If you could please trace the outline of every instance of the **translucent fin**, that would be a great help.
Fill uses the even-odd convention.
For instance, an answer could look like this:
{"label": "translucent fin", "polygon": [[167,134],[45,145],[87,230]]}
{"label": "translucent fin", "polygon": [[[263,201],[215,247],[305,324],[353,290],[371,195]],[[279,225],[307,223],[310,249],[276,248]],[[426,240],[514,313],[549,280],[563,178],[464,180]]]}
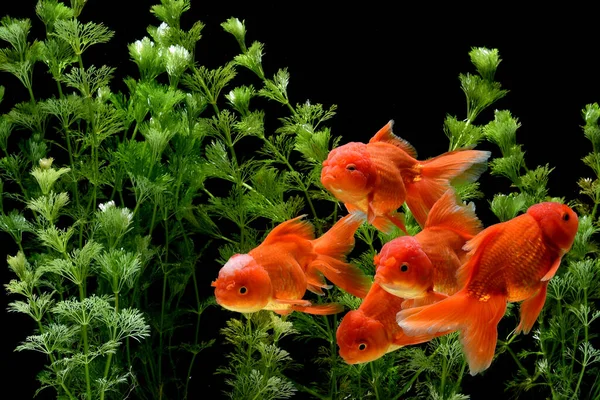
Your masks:
{"label": "translucent fin", "polygon": [[372,278],[356,266],[325,255],[319,255],[318,258],[309,265],[309,270],[313,268],[323,273],[328,280],[343,290],[351,294],[360,298],[366,297],[372,284]]}
{"label": "translucent fin", "polygon": [[560,265],[562,257],[558,257],[555,261],[551,266],[548,272],[542,277],[541,281],[545,282],[551,279],[556,273]]}
{"label": "translucent fin", "polygon": [[397,315],[397,321],[407,335],[432,334],[456,330],[460,330],[460,338],[466,358],[469,364],[471,376],[488,368],[493,359],[497,340],[497,325],[503,316],[506,309],[506,296],[493,295],[486,301],[481,301],[469,295],[465,289],[461,291],[446,299],[428,306],[418,307],[400,311]]}
{"label": "translucent fin", "polygon": [[425,228],[440,227],[451,230],[466,238],[471,238],[480,232],[483,226],[475,212],[475,208],[473,202],[468,205],[460,205],[457,201],[455,192],[452,187],[444,193],[435,203],[432,207],[425,223]]}
{"label": "translucent fin", "polygon": [[313,244],[315,252],[333,257],[341,260],[345,260],[345,256],[353,249],[355,242],[355,234],[360,225],[366,221],[366,216],[363,212],[355,211],[337,221],[330,229],[317,239],[313,240]]}
{"label": "translucent fin", "polygon": [[463,264],[458,270],[456,274],[458,285],[460,287],[464,287],[467,283],[472,275],[472,274],[476,272],[478,264],[484,249],[487,244],[493,241],[503,230],[504,225],[500,224],[496,224],[489,227],[480,232],[463,246],[463,251],[470,252],[468,261]]}
{"label": "translucent fin", "polygon": [[370,139],[369,143],[380,142],[384,142],[389,143],[401,149],[413,158],[417,158],[417,152],[415,148],[407,141],[395,135],[392,130],[394,122],[395,121],[391,120],[382,128]]}
{"label": "translucent fin", "polygon": [[310,222],[300,220],[306,216],[305,214],[281,223],[271,230],[263,242],[264,245],[271,244],[278,241],[283,237],[287,235],[296,235],[309,240],[314,240],[314,227]]}
{"label": "translucent fin", "polygon": [[487,151],[471,150],[459,150],[448,152],[428,160],[424,161],[420,164],[420,173],[410,182],[406,182],[406,201],[407,205],[420,225],[424,226],[429,211],[446,190],[450,188],[451,182],[474,182],[487,168],[487,161],[491,153]]}
{"label": "translucent fin", "polygon": [[520,322],[515,331],[517,333],[523,332],[524,334],[528,334],[536,321],[544,305],[546,298],[548,281],[544,281],[538,293],[522,302],[520,306]]}

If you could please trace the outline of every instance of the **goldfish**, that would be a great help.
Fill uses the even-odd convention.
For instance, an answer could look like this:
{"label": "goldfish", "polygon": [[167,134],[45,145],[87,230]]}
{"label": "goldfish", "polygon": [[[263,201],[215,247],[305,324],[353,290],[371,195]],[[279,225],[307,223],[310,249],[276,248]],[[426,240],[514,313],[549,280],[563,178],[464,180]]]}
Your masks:
{"label": "goldfish", "polygon": [[323,294],[322,289],[332,287],[325,282],[324,277],[347,292],[359,297],[365,297],[371,285],[371,278],[357,267],[346,262],[345,256],[354,247],[354,234],[366,218],[361,212],[347,215],[338,221],[322,236],[315,239],[313,225],[306,221],[300,216],[279,224],[269,233],[261,244],[246,254],[234,254],[219,271],[217,279],[211,283],[215,290],[216,301],[223,307],[232,311],[248,313],[266,309],[284,315],[294,311],[324,315],[331,314],[343,311],[343,307],[337,303],[313,305],[311,301],[303,299],[307,289],[318,294]]}
{"label": "goldfish", "polygon": [[386,243],[374,260],[376,266],[375,281],[385,290],[394,295],[405,298],[404,308],[429,304],[440,300],[456,292],[460,289],[456,276],[456,272],[465,260],[467,253],[462,248],[465,244],[483,229],[481,222],[476,215],[473,202],[466,206],[457,204],[455,191],[449,188],[432,207],[422,231],[413,236],[401,236]]}
{"label": "goldfish", "polygon": [[396,313],[401,309],[401,305],[404,300],[383,290],[377,283],[373,283],[372,287],[358,309],[347,312],[340,323],[336,332],[336,338],[339,349],[339,353],[346,363],[355,364],[373,361],[392,351],[404,346],[426,342],[439,334],[431,335],[427,334],[416,336],[407,336],[396,322]]}
{"label": "goldfish", "polygon": [[392,130],[393,120],[391,120],[372,137],[368,143],[350,142],[331,150],[323,164],[321,175],[321,184],[339,200],[344,203],[348,211],[360,210],[366,214],[369,222],[382,232],[389,233],[395,224],[407,234],[402,215],[397,211],[405,202],[420,226],[424,225],[427,214],[433,205],[453,183],[475,181],[487,168],[487,161],[491,152],[468,149],[455,150],[424,161],[417,160],[417,152],[409,142],[395,135]]}
{"label": "goldfish", "polygon": [[570,250],[578,228],[578,216],[569,206],[555,202],[543,202],[531,206],[525,213],[507,221],[489,226],[467,242],[464,246],[468,259],[457,271],[457,276],[462,289],[450,296],[434,304],[402,310],[397,315],[397,323],[409,335],[431,334],[458,329],[464,354],[469,365],[471,375],[475,375],[489,367],[494,356],[497,339],[497,325],[504,315],[508,302],[520,302],[520,321],[514,333],[529,333],[544,305],[549,281],[557,272],[563,256]]}

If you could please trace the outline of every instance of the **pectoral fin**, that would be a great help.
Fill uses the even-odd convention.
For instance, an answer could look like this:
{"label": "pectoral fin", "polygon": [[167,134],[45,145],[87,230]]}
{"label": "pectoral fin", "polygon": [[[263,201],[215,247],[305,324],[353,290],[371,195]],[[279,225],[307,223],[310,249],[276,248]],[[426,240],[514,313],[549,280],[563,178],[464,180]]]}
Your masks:
{"label": "pectoral fin", "polygon": [[542,286],[538,293],[522,302],[520,308],[520,322],[515,331],[517,333],[523,332],[525,334],[529,333],[537,319],[544,305],[547,293],[547,289],[548,281],[542,283]]}
{"label": "pectoral fin", "polygon": [[548,272],[542,277],[541,281],[544,282],[550,280],[556,273],[560,265],[562,257],[558,257],[555,261],[551,266]]}

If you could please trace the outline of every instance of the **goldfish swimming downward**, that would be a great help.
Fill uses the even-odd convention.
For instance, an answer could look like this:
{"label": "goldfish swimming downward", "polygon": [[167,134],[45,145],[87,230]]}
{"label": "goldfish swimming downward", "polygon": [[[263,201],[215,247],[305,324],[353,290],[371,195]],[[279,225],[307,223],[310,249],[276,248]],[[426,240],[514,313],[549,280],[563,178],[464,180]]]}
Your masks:
{"label": "goldfish swimming downward", "polygon": [[391,294],[408,299],[404,304],[403,308],[430,304],[456,292],[460,289],[456,277],[457,270],[465,260],[467,254],[462,248],[464,244],[482,230],[482,224],[475,214],[473,202],[467,206],[457,205],[455,190],[449,189],[434,205],[431,209],[423,230],[414,236],[402,236],[394,239],[384,245],[374,261],[376,266],[375,282]]}
{"label": "goldfish swimming downward", "polygon": [[287,314],[293,311],[299,311],[315,314],[331,314],[344,310],[340,304],[334,303],[315,305],[303,298],[307,289],[322,295],[322,288],[329,288],[323,276],[344,290],[358,297],[365,297],[371,285],[371,279],[356,266],[346,263],[345,256],[354,247],[354,234],[366,217],[361,213],[347,214],[320,237],[314,240],[314,227],[308,222],[301,220],[302,216],[281,223],[272,230],[261,244],[246,254],[234,254],[219,271],[218,277],[211,285],[215,287],[215,295],[217,303],[229,310],[240,312],[254,312],[264,309],[272,310],[280,314]]}
{"label": "goldfish swimming downward", "polygon": [[459,330],[464,353],[469,364],[471,376],[489,368],[494,355],[497,338],[497,326],[505,312],[507,302],[522,302],[520,308],[520,321],[515,333],[529,333],[545,303],[548,282],[555,274],[564,255],[570,250],[578,228],[578,215],[568,206],[554,202],[543,202],[530,207],[527,212],[508,221],[489,226],[464,245],[464,250],[468,251],[468,260],[457,272],[459,282],[463,288],[453,295],[434,304],[400,311],[397,316],[398,325],[409,335],[431,334]]}
{"label": "goldfish swimming downward", "polygon": [[349,212],[359,210],[367,214],[368,221],[381,231],[389,233],[394,224],[407,233],[401,217],[397,210],[405,201],[419,225],[423,226],[429,211],[433,205],[453,183],[475,181],[486,169],[490,152],[484,151],[465,149],[448,152],[425,161],[418,161],[416,150],[405,140],[393,134],[392,129],[393,121],[390,121],[371,138],[368,144],[357,142],[351,142],[333,149],[323,163],[321,178],[322,185],[345,205]]}
{"label": "goldfish swimming downward", "polygon": [[338,327],[336,334],[336,338],[339,349],[339,353],[346,363],[355,364],[373,361],[401,347],[426,342],[441,334],[410,336],[406,335],[396,322],[396,314],[400,309],[404,299],[390,294],[374,283],[358,309],[347,312]]}

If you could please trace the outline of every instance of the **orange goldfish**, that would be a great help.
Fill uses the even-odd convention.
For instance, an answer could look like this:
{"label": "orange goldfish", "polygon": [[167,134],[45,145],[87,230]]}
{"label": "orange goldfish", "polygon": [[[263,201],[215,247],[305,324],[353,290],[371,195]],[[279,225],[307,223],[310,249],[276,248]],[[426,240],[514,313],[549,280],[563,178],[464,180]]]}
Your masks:
{"label": "orange goldfish", "polygon": [[556,273],[563,255],[570,250],[578,228],[578,215],[568,206],[554,202],[543,202],[530,207],[526,213],[507,221],[490,226],[466,243],[464,248],[468,253],[468,260],[457,272],[459,281],[463,288],[452,296],[434,304],[400,311],[397,316],[398,323],[409,335],[459,330],[463,350],[470,367],[470,374],[474,375],[488,368],[494,356],[497,337],[497,326],[505,312],[507,302],[522,302],[520,308],[520,321],[515,333],[529,333],[545,302],[548,282]]}
{"label": "orange goldfish", "polygon": [[322,185],[345,205],[349,212],[359,210],[367,214],[368,221],[381,231],[389,233],[394,224],[407,233],[401,217],[397,210],[405,201],[418,223],[423,227],[427,214],[435,202],[450,187],[450,183],[465,182],[474,182],[486,169],[490,152],[464,149],[445,153],[434,158],[424,161],[417,160],[416,149],[405,140],[393,134],[392,129],[393,121],[390,121],[371,138],[368,144],[357,142],[351,142],[333,149],[323,163],[321,178]]}
{"label": "orange goldfish", "polygon": [[403,308],[430,304],[456,292],[460,289],[456,277],[457,270],[465,260],[467,252],[462,249],[466,242],[482,230],[482,224],[475,214],[474,205],[463,206],[457,205],[454,190],[450,188],[432,207],[423,230],[414,236],[402,236],[394,239],[384,245],[375,259],[376,270],[375,281],[385,290],[394,295],[408,299]]}
{"label": "orange goldfish", "polygon": [[217,303],[229,310],[240,312],[254,312],[264,309],[272,310],[280,314],[287,314],[295,310],[313,314],[330,314],[342,311],[343,307],[336,303],[314,305],[308,300],[302,299],[307,289],[319,294],[323,294],[321,289],[332,287],[325,283],[323,275],[342,289],[359,297],[365,297],[371,285],[371,279],[357,267],[345,262],[345,255],[354,247],[354,234],[365,218],[361,213],[349,214],[337,222],[332,228],[319,238],[314,239],[314,228],[309,222],[301,220],[302,216],[281,223],[270,232],[261,244],[246,254],[237,254],[232,256],[219,272],[218,277],[211,285],[215,287],[215,295]]}
{"label": "orange goldfish", "polygon": [[339,348],[339,353],[346,363],[351,364],[363,363],[373,361],[392,351],[404,346],[426,342],[441,334],[412,336],[406,336],[396,321],[396,313],[401,310],[401,305],[404,300],[385,291],[374,282],[370,291],[357,310],[352,310],[346,313],[338,327],[336,337]]}

